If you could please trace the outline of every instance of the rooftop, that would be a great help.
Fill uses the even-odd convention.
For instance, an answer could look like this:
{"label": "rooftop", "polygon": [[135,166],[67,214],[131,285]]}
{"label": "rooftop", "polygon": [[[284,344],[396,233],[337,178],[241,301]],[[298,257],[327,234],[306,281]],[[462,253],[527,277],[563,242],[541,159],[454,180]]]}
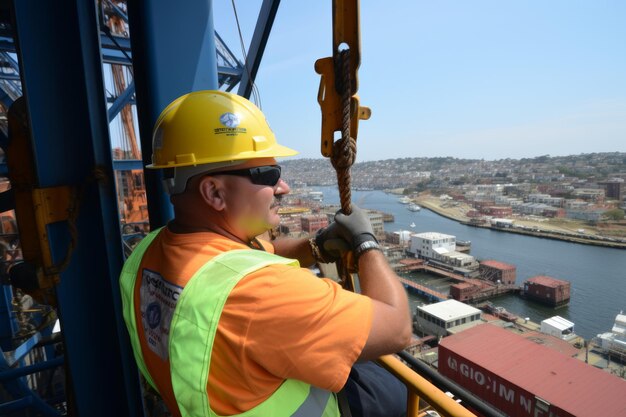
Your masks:
{"label": "rooftop", "polygon": [[480,313],[482,311],[464,303],[452,299],[432,304],[418,307],[420,309],[444,321],[448,321],[448,320]]}
{"label": "rooftop", "polygon": [[426,232],[422,233],[417,233],[412,236],[415,236],[423,239],[432,240],[436,240],[452,238],[452,239],[456,239],[456,237],[452,235],[450,235],[434,232]]}
{"label": "rooftop", "polygon": [[545,323],[559,330],[563,331],[574,327],[574,323],[562,317],[558,316],[553,316],[553,317],[546,319],[542,321],[542,324]]}
{"label": "rooftop", "polygon": [[480,262],[481,266],[483,265],[487,266],[501,270],[513,270],[517,268],[513,265],[507,264],[499,261],[493,260],[486,260]]}
{"label": "rooftop", "polygon": [[499,377],[535,395],[569,413],[578,416],[626,416],[626,381],[602,371],[580,361],[490,324],[484,324],[472,328],[458,334],[444,338],[440,343],[440,354],[442,348],[451,352],[490,371]]}
{"label": "rooftop", "polygon": [[570,285],[569,281],[561,280],[547,276],[534,276],[536,277],[529,278],[526,282],[532,283],[554,288],[558,287],[562,285]]}

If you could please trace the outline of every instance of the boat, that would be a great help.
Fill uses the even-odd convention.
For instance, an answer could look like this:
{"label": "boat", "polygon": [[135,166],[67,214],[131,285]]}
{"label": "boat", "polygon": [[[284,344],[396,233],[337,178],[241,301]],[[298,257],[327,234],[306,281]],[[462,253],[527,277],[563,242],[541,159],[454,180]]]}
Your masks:
{"label": "boat", "polygon": [[596,339],[601,349],[604,353],[611,354],[620,358],[626,362],[626,314],[625,316],[622,310],[616,317],[611,331],[600,334],[598,334]]}
{"label": "boat", "polygon": [[412,200],[408,197],[405,196],[398,198],[398,202],[402,204],[409,204],[411,201]]}
{"label": "boat", "polygon": [[418,205],[414,203],[410,203],[408,206],[408,210],[409,210],[413,212],[417,212],[421,210],[421,207]]}
{"label": "boat", "polygon": [[312,191],[308,193],[309,197],[315,201],[322,202],[323,200],[323,192],[319,191]]}
{"label": "boat", "polygon": [[414,223],[413,221],[410,225],[411,229],[412,228],[416,227],[415,221]]}
{"label": "boat", "polygon": [[518,318],[518,316],[514,314],[509,312],[504,308],[500,306],[495,306],[491,302],[487,302],[478,308],[501,319],[508,322],[515,322]]}

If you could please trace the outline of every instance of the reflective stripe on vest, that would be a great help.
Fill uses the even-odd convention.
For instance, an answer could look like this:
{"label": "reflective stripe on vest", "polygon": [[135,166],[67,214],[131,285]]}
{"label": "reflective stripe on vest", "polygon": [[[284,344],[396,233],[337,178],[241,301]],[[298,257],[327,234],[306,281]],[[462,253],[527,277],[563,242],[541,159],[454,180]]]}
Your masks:
{"label": "reflective stripe on vest", "polygon": [[[201,267],[188,282],[178,300],[170,328],[168,348],[173,391],[182,416],[196,417],[217,416],[210,408],[207,392],[207,384],[212,348],[221,312],[230,293],[240,279],[252,272],[272,264],[298,265],[297,261],[256,250],[233,250],[217,256]],[[340,416],[335,395],[300,381],[288,379],[266,400],[254,408],[238,415],[244,417],[268,416],[327,417]],[[139,368],[151,385],[155,385],[147,370],[141,351],[134,310],[133,295],[141,259],[147,248],[158,232],[149,234],[133,252],[124,266],[121,279],[124,316],[131,335],[132,345]]]}
{"label": "reflective stripe on vest", "polygon": [[137,329],[134,300],[134,290],[137,276],[143,255],[149,246],[160,231],[161,228],[150,233],[140,241],[125,262],[120,275],[120,281],[123,315],[129,334],[134,356],[138,367],[140,371],[150,385],[158,392],[158,389],[147,369],[144,361]]}

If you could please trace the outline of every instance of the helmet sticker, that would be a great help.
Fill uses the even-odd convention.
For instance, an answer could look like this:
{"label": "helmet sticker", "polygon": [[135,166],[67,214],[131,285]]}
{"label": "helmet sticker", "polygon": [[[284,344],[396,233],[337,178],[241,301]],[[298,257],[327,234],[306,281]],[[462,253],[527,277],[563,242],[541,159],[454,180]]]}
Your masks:
{"label": "helmet sticker", "polygon": [[239,116],[233,113],[228,112],[223,114],[222,114],[219,119],[221,124],[229,128],[235,128],[240,124],[240,120]]}
{"label": "helmet sticker", "polygon": [[217,135],[225,134],[227,136],[236,136],[241,133],[244,134],[248,131],[244,128],[238,127],[240,125],[241,121],[240,117],[237,114],[228,112],[222,114],[219,118],[220,123],[226,127],[214,129],[214,134]]}

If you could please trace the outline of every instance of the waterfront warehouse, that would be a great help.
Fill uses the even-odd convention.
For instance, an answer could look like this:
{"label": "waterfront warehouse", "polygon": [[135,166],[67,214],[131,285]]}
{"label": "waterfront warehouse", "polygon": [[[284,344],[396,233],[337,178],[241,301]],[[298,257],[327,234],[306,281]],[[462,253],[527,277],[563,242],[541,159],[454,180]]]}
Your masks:
{"label": "waterfront warehouse", "polygon": [[601,416],[626,417],[626,381],[547,347],[491,324],[483,324],[445,338],[439,344],[439,371],[445,376],[453,380],[510,416],[515,417],[541,416],[578,417],[594,417]]}

